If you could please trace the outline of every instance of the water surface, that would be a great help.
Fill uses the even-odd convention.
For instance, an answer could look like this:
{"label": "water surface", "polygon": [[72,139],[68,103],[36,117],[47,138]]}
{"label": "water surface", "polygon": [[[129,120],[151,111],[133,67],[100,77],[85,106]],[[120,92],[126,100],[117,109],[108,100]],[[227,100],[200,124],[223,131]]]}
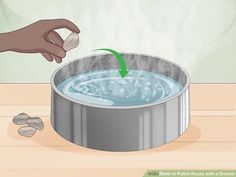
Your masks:
{"label": "water surface", "polygon": [[58,88],[62,93],[79,101],[96,104],[103,105],[126,106],[130,106],[146,104],[160,101],[175,94],[180,91],[182,87],[179,83],[172,79],[162,75],[155,73],[146,71],[138,70],[130,70],[127,76],[123,79],[120,75],[119,71],[117,70],[110,70],[96,71],[77,75],[70,78],[64,81],[58,85]]}

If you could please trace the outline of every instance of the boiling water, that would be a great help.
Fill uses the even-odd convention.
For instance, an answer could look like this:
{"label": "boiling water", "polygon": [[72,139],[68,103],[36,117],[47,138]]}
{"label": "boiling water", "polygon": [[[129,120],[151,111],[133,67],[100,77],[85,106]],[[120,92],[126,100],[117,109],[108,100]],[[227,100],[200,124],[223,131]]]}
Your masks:
{"label": "boiling water", "polygon": [[82,102],[103,105],[128,106],[146,104],[154,102],[158,102],[164,99],[171,96],[180,91],[182,87],[179,83],[172,79],[162,75],[155,73],[146,71],[138,70],[130,70],[127,76],[123,79],[120,75],[119,70],[106,70],[102,71],[98,71],[81,74],[72,77],[64,81],[58,85],[58,89],[64,94],[72,98]]}

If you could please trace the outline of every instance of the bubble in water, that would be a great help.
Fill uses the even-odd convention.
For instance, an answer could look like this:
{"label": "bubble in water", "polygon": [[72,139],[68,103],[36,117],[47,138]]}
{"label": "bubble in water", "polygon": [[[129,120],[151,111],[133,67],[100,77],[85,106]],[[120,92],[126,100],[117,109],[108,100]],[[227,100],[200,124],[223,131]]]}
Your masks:
{"label": "bubble in water", "polygon": [[101,92],[105,95],[109,94],[109,93],[108,89],[104,86],[101,87]]}
{"label": "bubble in water", "polygon": [[127,97],[137,97],[138,95],[138,88],[134,88],[134,89],[130,91]]}
{"label": "bubble in water", "polygon": [[113,87],[112,90],[112,95],[116,97],[125,97],[126,91],[124,87],[122,85],[118,84],[117,83],[116,87]]}
{"label": "bubble in water", "polygon": [[141,83],[140,80],[136,79],[138,80],[135,80],[134,87],[138,88],[141,87]]}
{"label": "bubble in water", "polygon": [[152,89],[150,87],[146,86],[145,86],[142,91],[142,98],[144,99],[148,99],[148,98],[152,97]]}
{"label": "bubble in water", "polygon": [[150,87],[151,87],[152,83],[151,85],[151,81],[148,81],[147,83],[146,81],[144,85]]}

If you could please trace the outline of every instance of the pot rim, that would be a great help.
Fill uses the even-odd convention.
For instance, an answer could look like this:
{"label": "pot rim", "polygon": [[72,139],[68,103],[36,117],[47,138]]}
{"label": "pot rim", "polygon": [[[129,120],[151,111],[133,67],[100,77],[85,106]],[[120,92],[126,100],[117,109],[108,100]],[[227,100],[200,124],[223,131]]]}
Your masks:
{"label": "pot rim", "polygon": [[50,81],[52,89],[59,95],[65,99],[69,101],[71,101],[75,103],[90,107],[102,108],[107,109],[133,109],[150,107],[162,104],[170,101],[173,99],[178,97],[188,90],[190,83],[190,77],[188,73],[184,68],[177,64],[169,60],[167,60],[161,57],[153,56],[155,55],[150,55],[139,53],[130,53],[122,52],[119,54],[132,55],[142,55],[140,56],[150,57],[158,59],[163,60],[172,64],[178,67],[186,76],[186,83],[182,90],[176,93],[171,96],[164,98],[159,101],[154,102],[145,104],[138,105],[124,106],[123,106],[103,105],[91,103],[89,103],[77,100],[73,98],[62,93],[56,86],[54,82],[55,74],[56,76],[57,72],[65,66],[70,64],[79,60],[83,60],[88,58],[96,56],[101,56],[106,54],[104,53],[100,54],[96,54],[90,55],[75,59],[69,62],[64,64],[55,70],[52,75]]}

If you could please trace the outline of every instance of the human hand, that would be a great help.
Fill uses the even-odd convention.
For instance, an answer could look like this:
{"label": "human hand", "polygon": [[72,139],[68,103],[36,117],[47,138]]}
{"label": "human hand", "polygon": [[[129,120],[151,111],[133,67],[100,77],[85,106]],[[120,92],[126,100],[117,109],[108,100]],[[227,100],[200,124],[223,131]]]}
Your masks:
{"label": "human hand", "polygon": [[66,56],[66,52],[63,48],[64,41],[61,37],[55,30],[62,28],[66,28],[78,34],[80,31],[76,25],[69,21],[65,19],[55,19],[51,20],[41,20],[34,23],[30,25],[15,31],[7,33],[0,34],[0,51],[14,51],[22,53],[41,53],[47,60],[51,62],[55,59],[57,63],[61,63],[63,58]]}

